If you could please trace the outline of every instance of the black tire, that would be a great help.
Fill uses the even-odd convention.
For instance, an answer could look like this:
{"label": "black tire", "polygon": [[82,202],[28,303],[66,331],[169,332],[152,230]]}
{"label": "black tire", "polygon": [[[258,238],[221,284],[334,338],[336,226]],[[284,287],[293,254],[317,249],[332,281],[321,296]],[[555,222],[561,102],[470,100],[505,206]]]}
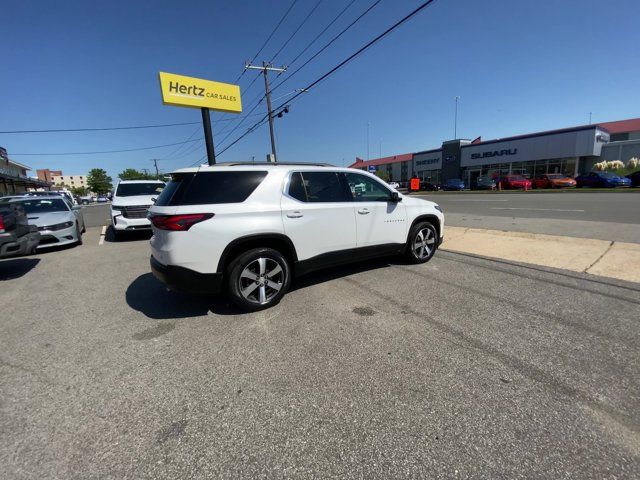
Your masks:
{"label": "black tire", "polygon": [[113,236],[114,240],[116,241],[123,240],[124,236],[124,233],[119,231],[112,226]]}
{"label": "black tire", "polygon": [[82,232],[78,223],[76,225],[77,237],[78,239],[76,244],[79,245],[83,245]]}
{"label": "black tire", "polygon": [[[233,302],[244,311],[257,311],[272,307],[277,304],[288,290],[291,282],[291,269],[288,261],[279,251],[269,248],[256,248],[247,251],[236,257],[229,265],[227,278],[228,290]],[[281,268],[269,278],[269,272],[276,270],[276,264]],[[259,259],[265,259],[265,267],[261,269]],[[243,275],[243,273],[255,275],[255,279]],[[273,287],[268,284],[279,285],[279,289]],[[247,288],[252,287],[255,283],[255,287],[247,292]]]}
{"label": "black tire", "polygon": [[[433,256],[438,246],[438,235],[437,230],[433,224],[427,221],[416,223],[411,229],[407,242],[405,256],[409,262],[416,264],[425,263],[429,261]],[[418,243],[420,233],[423,233],[424,245],[416,251],[415,245]],[[432,240],[433,238],[433,243],[429,244],[428,242]]]}

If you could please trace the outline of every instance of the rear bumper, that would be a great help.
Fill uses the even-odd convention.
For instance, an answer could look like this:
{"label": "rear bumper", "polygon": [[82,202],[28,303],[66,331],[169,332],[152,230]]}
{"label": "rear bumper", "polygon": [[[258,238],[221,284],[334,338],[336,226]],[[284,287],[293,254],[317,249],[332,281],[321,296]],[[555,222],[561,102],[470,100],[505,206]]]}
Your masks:
{"label": "rear bumper", "polygon": [[150,260],[151,269],[154,276],[172,290],[190,293],[209,294],[214,293],[218,293],[222,290],[223,280],[223,275],[219,273],[204,274],[187,268],[171,265],[163,265],[151,255]]}
{"label": "rear bumper", "polygon": [[[11,240],[3,242],[0,246],[0,258],[8,258],[10,257],[26,255],[30,253],[37,247],[40,240],[40,234],[33,232],[18,238],[13,237],[13,235],[6,237]],[[0,240],[6,240],[6,238],[0,238]]]}

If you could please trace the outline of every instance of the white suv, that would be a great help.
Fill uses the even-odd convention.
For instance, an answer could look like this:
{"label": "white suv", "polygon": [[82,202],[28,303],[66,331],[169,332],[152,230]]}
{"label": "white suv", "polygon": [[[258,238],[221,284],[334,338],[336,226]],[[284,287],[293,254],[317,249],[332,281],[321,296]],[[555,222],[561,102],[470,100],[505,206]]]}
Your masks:
{"label": "white suv", "polygon": [[316,269],[377,256],[404,254],[411,263],[422,263],[430,260],[443,238],[444,217],[439,206],[432,202],[399,194],[375,176],[359,170],[312,164],[251,164],[231,163],[177,170],[149,212],[153,233],[151,240],[151,266],[153,273],[171,289],[199,293],[210,293],[227,290],[235,303],[245,310],[253,311],[276,305],[289,288],[292,278]]}
{"label": "white suv", "polygon": [[128,181],[120,181],[115,188],[111,208],[111,220],[115,236],[119,237],[126,231],[130,231],[144,229],[148,230],[152,227],[147,217],[148,209],[154,202],[161,192],[165,185],[163,181],[149,180],[130,180]]}

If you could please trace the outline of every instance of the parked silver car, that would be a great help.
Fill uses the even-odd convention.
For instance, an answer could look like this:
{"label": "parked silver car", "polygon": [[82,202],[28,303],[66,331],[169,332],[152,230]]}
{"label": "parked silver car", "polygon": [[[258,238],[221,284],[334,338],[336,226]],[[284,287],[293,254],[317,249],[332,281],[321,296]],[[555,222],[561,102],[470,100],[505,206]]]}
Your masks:
{"label": "parked silver car", "polygon": [[29,224],[37,226],[42,238],[37,249],[72,244],[82,244],[82,234],[86,230],[83,215],[80,206],[73,206],[64,198],[59,195],[53,195],[48,197],[26,197],[21,202],[27,214]]}

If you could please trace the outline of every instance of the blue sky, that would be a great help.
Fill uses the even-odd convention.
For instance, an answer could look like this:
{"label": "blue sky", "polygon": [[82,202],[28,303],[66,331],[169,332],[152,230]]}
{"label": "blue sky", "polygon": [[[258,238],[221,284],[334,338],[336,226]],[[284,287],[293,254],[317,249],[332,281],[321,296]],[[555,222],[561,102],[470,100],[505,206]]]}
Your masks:
{"label": "blue sky", "polygon": [[[370,158],[387,155],[439,147],[442,141],[453,137],[454,97],[459,96],[458,136],[464,138],[493,138],[587,123],[591,111],[594,122],[640,117],[639,4],[636,0],[541,0],[533,2],[506,0],[437,0],[433,5],[292,104],[290,113],[276,122],[279,160],[351,163],[356,156],[367,157],[366,131],[370,122]],[[4,0],[3,14],[0,130],[102,127],[200,121],[199,110],[162,106],[157,75],[161,70],[232,83],[242,70],[243,62],[254,55],[292,0],[238,1],[113,0],[108,2]],[[92,167],[103,167],[114,177],[125,168],[152,168],[151,158],[158,158],[164,172],[189,165],[205,155],[203,143],[126,153],[93,155],[25,156],[15,154],[114,150],[167,144],[201,136],[201,126],[110,132],[22,135],[0,134],[0,142],[14,159],[35,168],[61,169],[68,174],[86,173]],[[384,0],[361,22],[272,95],[276,98],[307,85],[422,2],[410,0]],[[287,65],[347,2],[324,0],[314,14],[273,63]],[[263,160],[270,149],[268,128],[264,126],[222,155],[219,161]],[[300,0],[257,60],[270,59],[318,0]],[[372,0],[356,0],[343,17],[291,67],[291,71],[370,4]],[[246,90],[255,73],[249,71],[240,81],[245,109],[264,86],[260,80]],[[213,113],[215,142],[223,140],[232,116]],[[227,144],[252,123],[248,121],[221,145]]]}

